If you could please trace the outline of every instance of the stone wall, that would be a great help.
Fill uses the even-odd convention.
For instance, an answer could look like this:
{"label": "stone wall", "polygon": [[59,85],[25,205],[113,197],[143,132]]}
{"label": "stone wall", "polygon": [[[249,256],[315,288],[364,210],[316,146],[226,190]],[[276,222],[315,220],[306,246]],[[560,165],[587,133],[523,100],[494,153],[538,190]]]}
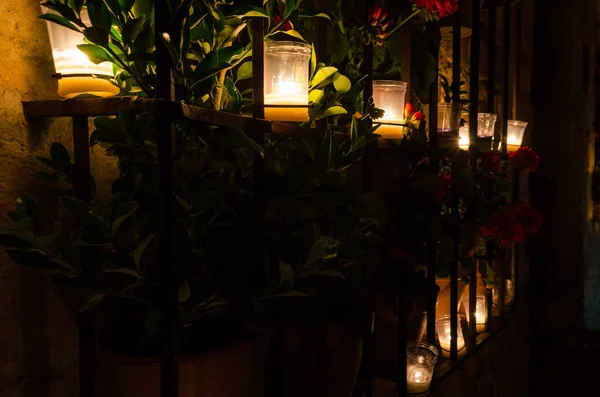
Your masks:
{"label": "stone wall", "polygon": [[[20,101],[39,99],[57,99],[57,82],[50,77],[54,70],[45,22],[37,18],[40,13],[39,0],[0,1],[0,53],[2,61],[0,76],[0,225],[5,226],[10,222],[6,212],[13,207],[16,198],[24,192],[44,198],[49,187],[32,182],[33,173],[43,169],[33,156],[46,156],[51,143],[60,139],[70,151],[72,145],[70,120],[25,120]],[[0,252],[0,397],[65,397],[73,395],[77,388],[77,334],[73,319],[46,279],[33,271],[21,269],[9,260],[4,252]],[[115,171],[115,165],[107,161],[99,148],[91,157],[97,180]],[[45,200],[41,202],[50,218],[56,217],[58,209],[56,202]]]}

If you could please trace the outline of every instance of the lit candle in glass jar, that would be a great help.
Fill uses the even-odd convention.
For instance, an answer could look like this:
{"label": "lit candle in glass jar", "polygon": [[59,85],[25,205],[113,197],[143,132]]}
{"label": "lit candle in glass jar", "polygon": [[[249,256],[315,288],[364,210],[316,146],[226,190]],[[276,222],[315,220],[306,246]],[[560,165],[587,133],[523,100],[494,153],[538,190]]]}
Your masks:
{"label": "lit candle in glass jar", "polygon": [[[482,294],[476,296],[476,312],[475,314],[476,328],[477,333],[484,332],[486,327],[488,314],[486,296]],[[471,322],[470,321],[469,299],[465,299],[464,302],[467,321]]]}
{"label": "lit candle in glass jar", "polygon": [[381,135],[385,139],[402,139],[404,136],[404,129],[402,125],[404,118],[405,96],[407,87],[407,83],[401,81],[379,80],[373,82],[373,100],[376,107],[384,110],[384,116],[374,121],[381,124],[374,133]]}
{"label": "lit candle in glass jar", "polygon": [[430,388],[433,377],[435,364],[438,357],[438,351],[436,347],[425,342],[409,342],[407,345],[407,391],[409,395],[427,395]]}
{"label": "lit candle in glass jar", "polygon": [[[441,349],[442,349],[442,356],[446,358],[450,358],[451,342],[451,318],[448,314],[440,317],[436,321],[436,328]],[[459,357],[463,353],[462,350],[465,346],[465,342],[460,324],[460,317],[457,329],[457,349]]]}
{"label": "lit candle in glass jar", "polygon": [[[58,85],[58,92],[60,96],[66,99],[85,94],[89,94],[100,97],[108,97],[116,95],[121,91],[108,80],[113,76],[113,65],[107,61],[95,65],[77,46],[85,43],[83,34],[62,26],[53,22],[47,21],[47,25],[56,72],[59,76]],[[92,26],[85,7],[80,14],[82,22],[88,26]],[[56,13],[43,7],[44,13]]]}
{"label": "lit candle in glass jar", "polygon": [[469,132],[469,128],[466,124],[465,126],[459,128],[459,146],[460,148],[465,150],[469,148],[470,142]]}
{"label": "lit candle in glass jar", "polygon": [[309,120],[308,97],[308,71],[311,54],[311,45],[305,43],[284,41],[286,42],[268,41],[265,45],[264,71],[265,83],[264,91],[265,119],[275,121],[288,121],[305,122]]}
{"label": "lit candle in glass jar", "polygon": [[528,123],[526,122],[515,120],[508,120],[507,139],[507,148],[508,152],[516,151],[521,147],[524,134],[526,128]]}

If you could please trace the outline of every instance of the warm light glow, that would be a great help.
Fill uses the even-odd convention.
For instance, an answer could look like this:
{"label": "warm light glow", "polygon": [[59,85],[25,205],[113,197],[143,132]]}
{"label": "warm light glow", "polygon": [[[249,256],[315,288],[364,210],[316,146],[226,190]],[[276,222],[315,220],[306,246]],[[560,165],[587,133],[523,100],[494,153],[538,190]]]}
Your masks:
{"label": "warm light glow", "polygon": [[265,79],[264,100],[265,105],[277,105],[286,107],[265,107],[265,118],[274,121],[290,121],[305,122],[309,120],[308,99],[308,69],[311,53],[311,46],[307,43],[270,41],[265,43],[265,56],[264,71]]}
{"label": "warm light glow", "polygon": [[470,144],[469,132],[469,128],[468,126],[464,126],[459,129],[459,147],[462,149],[468,149]]}
{"label": "warm light glow", "polygon": [[[113,76],[113,64],[106,62],[95,65],[77,46],[85,43],[83,34],[64,27],[52,22],[47,21],[47,25],[56,71],[62,77],[58,81],[58,94],[64,98],[71,98],[83,94],[89,94],[101,97],[107,97],[117,95],[121,90],[110,82],[109,78]],[[84,7],[81,12],[81,19],[86,25],[90,25],[86,10]],[[55,13],[50,10],[44,9],[44,13]]]}
{"label": "warm light glow", "polygon": [[[436,320],[436,327],[438,335],[439,342],[442,349],[442,355],[445,357],[449,357],[451,348],[451,321],[449,315],[446,315]],[[460,324],[460,320],[457,329],[457,350],[459,351],[464,348],[465,342]]]}
{"label": "warm light glow", "polygon": [[514,151],[521,147],[524,135],[524,133],[528,123],[516,120],[508,120],[507,141],[507,147],[508,151]]}
{"label": "warm light glow", "polygon": [[409,342],[407,346],[407,390],[409,395],[417,394],[420,395],[426,395],[430,388],[431,382],[433,377],[435,364],[438,357],[438,350],[434,346],[424,342]]}
{"label": "warm light glow", "polygon": [[383,123],[375,132],[380,135],[385,139],[402,139],[404,136],[404,127],[392,124],[402,124],[404,117],[405,98],[407,86],[407,82],[386,80],[373,81],[373,100],[376,107],[384,110],[384,115],[380,119],[374,120],[376,124],[378,120]]}
{"label": "warm light glow", "polygon": [[[475,315],[476,327],[477,332],[484,332],[487,322],[488,314],[488,310],[486,297],[484,294],[476,296],[476,303],[475,307],[476,311]],[[469,302],[468,298],[464,300],[465,310],[467,321],[471,322],[470,321],[470,317]]]}

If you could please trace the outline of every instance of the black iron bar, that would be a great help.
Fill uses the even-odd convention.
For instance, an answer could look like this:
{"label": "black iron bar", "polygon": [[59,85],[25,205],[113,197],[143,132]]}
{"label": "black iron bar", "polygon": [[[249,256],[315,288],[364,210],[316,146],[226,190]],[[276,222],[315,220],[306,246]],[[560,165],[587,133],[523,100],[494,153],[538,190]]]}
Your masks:
{"label": "black iron bar", "polygon": [[[480,49],[480,1],[473,1],[472,18],[472,30],[470,54],[470,78],[469,97],[470,101],[469,114],[469,132],[470,142],[475,142],[477,139],[478,124],[479,92],[479,71]],[[475,155],[472,149],[472,155]]]}
{"label": "black iron bar", "polygon": [[503,125],[502,134],[502,150],[505,154],[507,151],[507,137],[509,114],[509,103],[510,69],[510,25],[511,13],[510,0],[505,0],[504,5],[504,20],[503,57],[503,74],[504,82],[502,100],[503,101],[502,106],[503,116],[502,121]]}
{"label": "black iron bar", "polygon": [[[437,289],[436,279],[437,255],[438,241],[432,238],[427,241],[427,339],[429,343],[435,344]],[[433,45],[431,49],[432,55],[435,62],[435,78],[429,89],[429,115],[428,120],[429,144],[431,152],[430,161],[432,169],[431,171],[437,174],[439,171],[439,155],[438,134],[437,130],[438,122],[438,83],[439,47]]]}
{"label": "black iron bar", "polygon": [[[362,354],[361,377],[360,381],[365,397],[371,397],[373,392],[373,367],[374,363],[373,324],[373,307],[370,290],[372,263],[373,258],[370,258],[362,272],[362,298],[361,319],[363,338]],[[361,75],[364,76],[363,83],[363,106],[367,106],[373,95],[373,46],[366,43],[363,47],[363,62],[361,66]],[[373,190],[374,163],[374,159],[376,144],[375,142],[367,147],[363,159],[363,170],[362,191],[369,192]],[[372,125],[372,120],[368,119],[364,121],[369,129]],[[404,321],[404,319],[399,319],[399,321]],[[402,343],[406,344],[405,339]],[[367,15],[367,9],[364,14]]]}
{"label": "black iron bar", "polygon": [[[93,353],[95,342],[95,316],[91,309],[79,314],[78,323],[79,340],[78,344],[79,352],[79,395],[83,397],[93,397],[95,390],[95,381],[93,363]],[[90,178],[89,128],[88,120],[88,116],[76,116],[72,118],[73,124],[73,138],[75,173],[75,185],[77,197],[82,200],[89,203],[91,201]]]}
{"label": "black iron bar", "polygon": [[496,72],[496,5],[494,0],[489,8],[488,21],[489,28],[488,35],[488,81],[487,104],[487,109],[488,113],[495,114],[495,94]]}
{"label": "black iron bar", "polygon": [[[172,171],[173,139],[174,132],[169,109],[164,103],[159,101],[155,109],[158,161],[158,196],[161,210],[158,215],[158,260],[160,265],[161,285],[161,302],[163,311],[162,326],[163,349],[161,364],[161,397],[177,397],[179,393],[179,364],[178,360],[179,340],[178,289],[178,279],[179,273],[173,260],[174,212]],[[172,63],[165,41],[170,38],[170,7],[166,0],[156,0],[155,5],[155,14],[156,72],[156,99],[174,100]]]}

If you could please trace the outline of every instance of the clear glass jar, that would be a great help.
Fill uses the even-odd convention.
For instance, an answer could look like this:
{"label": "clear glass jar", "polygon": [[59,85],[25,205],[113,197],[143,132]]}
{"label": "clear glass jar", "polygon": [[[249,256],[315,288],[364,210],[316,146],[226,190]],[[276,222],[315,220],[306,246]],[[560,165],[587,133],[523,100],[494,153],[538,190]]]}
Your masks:
{"label": "clear glass jar", "polygon": [[[488,314],[488,309],[486,295],[478,292],[476,299],[475,309],[476,309],[475,317],[476,325],[476,331],[479,333],[484,332],[487,324]],[[470,324],[470,304],[469,299],[465,299],[463,302],[465,310],[467,320]]]}
{"label": "clear glass jar", "polygon": [[434,368],[439,355],[437,348],[429,343],[418,341],[407,343],[407,390],[409,395],[427,395],[430,388],[434,373]]}
{"label": "clear glass jar", "polygon": [[264,83],[265,119],[276,121],[291,121],[304,122],[309,120],[308,98],[309,80],[309,66],[312,46],[306,43],[286,41],[266,41],[264,45]]}
{"label": "clear glass jar", "polygon": [[[95,65],[77,46],[85,43],[83,34],[62,26],[53,22],[47,21],[48,32],[56,71],[59,75],[58,86],[58,92],[60,96],[67,99],[83,94],[89,94],[101,97],[108,97],[116,95],[120,92],[119,88],[112,84],[108,79],[113,76],[113,65],[107,61]],[[82,9],[80,15],[83,23],[87,26],[91,26],[86,7]],[[58,14],[52,10],[42,6],[43,13]]]}
{"label": "clear glass jar", "polygon": [[495,130],[495,124],[497,119],[497,115],[488,113],[478,113],[478,130],[477,134],[478,138],[493,138]]}
{"label": "clear glass jar", "polygon": [[[442,350],[442,356],[447,358],[450,357],[451,343],[451,315],[444,315],[436,318],[436,329],[438,336],[439,343]],[[457,351],[460,353],[465,346],[465,341],[460,323],[460,316],[459,321],[457,329]]]}
{"label": "clear glass jar", "polygon": [[524,133],[528,124],[529,123],[521,121],[515,120],[508,120],[507,139],[507,147],[509,151],[513,151],[518,149],[522,144]]}
{"label": "clear glass jar", "polygon": [[466,125],[459,128],[459,147],[462,149],[468,149],[470,145],[470,136],[469,127],[470,126]]}
{"label": "clear glass jar", "polygon": [[402,81],[382,80],[373,81],[373,99],[376,107],[384,110],[384,114],[382,118],[376,120],[375,123],[382,123],[375,133],[380,135],[386,139],[401,139],[404,135],[404,130],[402,126],[394,125],[403,123],[404,118],[405,98],[407,87],[407,83]]}
{"label": "clear glass jar", "polygon": [[461,119],[460,105],[449,102],[442,102],[438,104],[438,133],[443,134],[449,134],[454,133],[457,137],[460,126],[460,117]]}

